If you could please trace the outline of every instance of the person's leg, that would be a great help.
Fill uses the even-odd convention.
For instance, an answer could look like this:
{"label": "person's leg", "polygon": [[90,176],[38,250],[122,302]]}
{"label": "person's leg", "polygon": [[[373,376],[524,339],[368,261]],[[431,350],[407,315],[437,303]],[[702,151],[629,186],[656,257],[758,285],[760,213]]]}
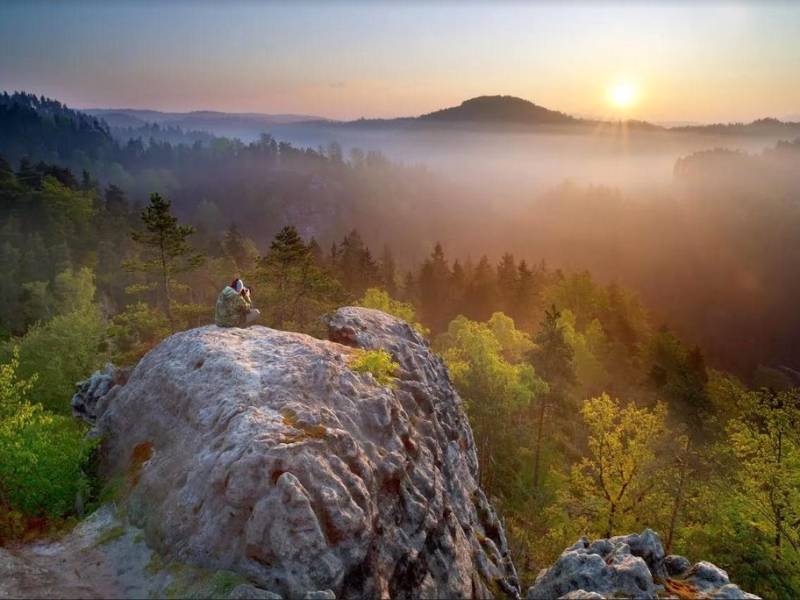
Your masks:
{"label": "person's leg", "polygon": [[246,315],[245,324],[249,324],[253,322],[259,318],[261,313],[258,309],[250,309]]}

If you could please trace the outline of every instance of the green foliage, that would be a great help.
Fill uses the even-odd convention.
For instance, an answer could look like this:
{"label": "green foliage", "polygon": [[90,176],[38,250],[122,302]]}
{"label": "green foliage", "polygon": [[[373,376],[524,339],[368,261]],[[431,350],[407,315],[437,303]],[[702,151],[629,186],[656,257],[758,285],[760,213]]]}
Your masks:
{"label": "green foliage", "polygon": [[393,386],[396,380],[396,375],[399,368],[399,365],[386,350],[358,350],[350,361],[349,366],[353,371],[364,373],[371,373],[377,382],[382,385]]}
{"label": "green foliage", "polygon": [[501,313],[495,313],[487,323],[479,323],[460,316],[451,322],[446,332],[435,342],[446,362],[455,386],[465,401],[475,435],[481,466],[481,482],[494,492],[493,484],[507,485],[506,493],[511,494],[511,489],[518,485],[528,472],[520,467],[525,459],[522,450],[526,445],[527,437],[519,428],[525,421],[521,418],[533,401],[547,393],[547,384],[539,378],[531,365],[519,360],[532,345],[528,336],[514,327],[513,320]]}
{"label": "green foliage", "polygon": [[582,333],[577,330],[575,315],[569,310],[563,310],[558,320],[558,327],[572,351],[575,379],[580,395],[584,396],[598,393],[607,388],[609,382],[609,374],[601,358],[605,350],[606,342],[606,337],[599,319],[593,319]]}
{"label": "green foliage", "polygon": [[617,400],[604,394],[586,401],[581,411],[588,430],[588,454],[571,468],[568,489],[561,495],[560,504],[579,529],[598,537],[607,537],[627,531],[641,529],[650,515],[641,512],[642,507],[647,506],[648,496],[654,492],[663,464],[659,459],[659,448],[664,442],[668,431],[666,427],[666,408],[661,404],[652,410],[637,407],[632,403],[624,406]]}
{"label": "green foliage", "polygon": [[45,323],[34,325],[21,339],[6,344],[6,356],[13,345],[19,349],[21,376],[27,378],[37,375],[32,392],[33,399],[47,409],[59,414],[70,414],[69,400],[74,392],[75,383],[83,379],[103,364],[103,355],[101,348],[104,339],[105,327],[96,306],[91,305],[82,309],[57,316]]}
{"label": "green foliage", "polygon": [[759,528],[772,538],[775,557],[779,560],[784,559],[800,569],[800,387],[777,393],[766,389],[742,398],[741,415],[729,421],[727,427],[729,451],[738,467],[734,473],[737,491],[747,499],[748,513]]}
{"label": "green foliage", "polygon": [[430,331],[420,323],[416,321],[416,312],[414,306],[410,303],[399,301],[392,298],[387,291],[377,288],[370,288],[365,291],[364,296],[356,303],[360,306],[367,308],[375,309],[397,317],[411,324],[417,332],[424,336],[429,335]]}
{"label": "green foliage", "polygon": [[154,308],[143,302],[126,306],[124,311],[116,315],[111,321],[108,328],[108,334],[112,347],[112,358],[116,364],[127,365],[134,364],[160,341],[170,333],[169,322],[166,315],[158,308]]}
{"label": "green foliage", "polygon": [[679,338],[667,329],[662,329],[650,340],[649,355],[651,364],[649,373],[651,382],[657,388],[676,405],[697,432],[710,412],[709,400],[705,388],[708,378],[704,358],[699,348],[687,349]]}
{"label": "green foliage", "polygon": [[178,224],[177,219],[171,212],[171,203],[156,193],[150,195],[150,203],[140,215],[145,229],[131,231],[131,237],[141,248],[142,256],[126,261],[127,270],[152,275],[157,283],[160,294],[161,306],[167,315],[168,320],[172,321],[171,308],[171,289],[175,275],[197,269],[205,260],[203,256],[192,249],[187,239],[196,231],[193,227]]}
{"label": "green foliage", "polygon": [[294,227],[286,226],[276,235],[266,256],[259,258],[257,267],[256,280],[259,285],[255,291],[254,303],[261,311],[267,325],[284,329],[292,329],[310,333],[322,333],[320,317],[334,308],[343,297],[343,291],[339,283],[316,263],[310,247],[302,240]]}
{"label": "green foliage", "polygon": [[71,418],[50,414],[38,404],[32,404],[30,397],[35,380],[18,379],[17,372],[19,363],[16,351],[10,361],[0,367],[0,474],[0,504],[28,515],[63,516],[73,509],[77,496],[88,491],[89,482],[82,469],[96,443],[84,438],[85,428]]}

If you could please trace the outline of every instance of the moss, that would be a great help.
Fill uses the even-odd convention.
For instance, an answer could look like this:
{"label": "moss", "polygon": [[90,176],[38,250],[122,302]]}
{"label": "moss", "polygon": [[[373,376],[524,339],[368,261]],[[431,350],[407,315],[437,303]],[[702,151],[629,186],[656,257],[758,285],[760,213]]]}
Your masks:
{"label": "moss", "polygon": [[105,530],[98,536],[95,542],[95,547],[107,544],[124,536],[126,532],[126,528],[122,525],[118,525]]}
{"label": "moss", "polygon": [[146,572],[151,575],[156,575],[166,567],[166,565],[162,557],[157,552],[153,552],[147,565],[145,568]]}
{"label": "moss", "polygon": [[228,571],[217,571],[211,579],[211,592],[210,597],[215,598],[227,596],[235,587],[243,583],[247,583],[246,579],[236,573]]}
{"label": "moss", "polygon": [[236,586],[249,582],[245,578],[231,571],[208,571],[201,568],[172,562],[167,568],[174,580],[164,589],[164,595],[169,599],[187,598],[196,599],[222,598],[227,597]]}

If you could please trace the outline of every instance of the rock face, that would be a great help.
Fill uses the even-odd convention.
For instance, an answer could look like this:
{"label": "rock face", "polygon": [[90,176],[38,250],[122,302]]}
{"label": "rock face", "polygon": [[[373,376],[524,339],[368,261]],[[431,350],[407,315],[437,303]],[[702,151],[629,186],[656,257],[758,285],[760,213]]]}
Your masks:
{"label": "rock face", "polygon": [[116,368],[113,364],[109,363],[101,370],[96,372],[88,379],[77,384],[71,403],[73,416],[80,418],[93,425],[96,421],[98,412],[98,402],[102,402],[110,390],[117,385],[124,385],[129,375],[128,370]]}
{"label": "rock face", "polygon": [[[127,481],[129,518],[144,530],[147,543],[165,557],[209,568],[235,570],[262,588],[292,598],[320,591],[312,597],[453,597],[518,596],[519,587],[502,526],[477,482],[477,458],[468,422],[442,362],[406,323],[377,311],[344,307],[328,318],[331,342],[261,327],[222,329],[211,325],[170,336],[140,361],[124,385],[98,386],[99,398],[85,389],[82,404],[95,406],[96,427],[103,436],[103,470]],[[401,366],[395,386],[380,386],[371,374],[349,369],[354,347],[387,350]]]}
{"label": "rock face", "polygon": [[553,566],[540,572],[534,584],[527,592],[527,600],[542,600],[558,598],[573,599],[682,597],[741,599],[753,599],[758,597],[744,592],[729,580],[726,572],[707,562],[699,562],[693,566],[686,558],[674,555],[665,556],[660,539],[652,530],[648,529],[641,533],[596,540],[592,542],[584,538],[565,550]]}

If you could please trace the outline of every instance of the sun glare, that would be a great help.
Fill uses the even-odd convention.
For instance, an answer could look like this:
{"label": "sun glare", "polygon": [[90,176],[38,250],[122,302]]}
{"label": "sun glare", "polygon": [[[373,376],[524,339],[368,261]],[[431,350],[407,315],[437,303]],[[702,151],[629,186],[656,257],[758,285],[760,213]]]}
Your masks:
{"label": "sun glare", "polygon": [[638,97],[638,90],[635,85],[629,82],[618,82],[611,86],[609,89],[608,95],[610,103],[617,108],[622,109],[632,106],[636,101]]}

